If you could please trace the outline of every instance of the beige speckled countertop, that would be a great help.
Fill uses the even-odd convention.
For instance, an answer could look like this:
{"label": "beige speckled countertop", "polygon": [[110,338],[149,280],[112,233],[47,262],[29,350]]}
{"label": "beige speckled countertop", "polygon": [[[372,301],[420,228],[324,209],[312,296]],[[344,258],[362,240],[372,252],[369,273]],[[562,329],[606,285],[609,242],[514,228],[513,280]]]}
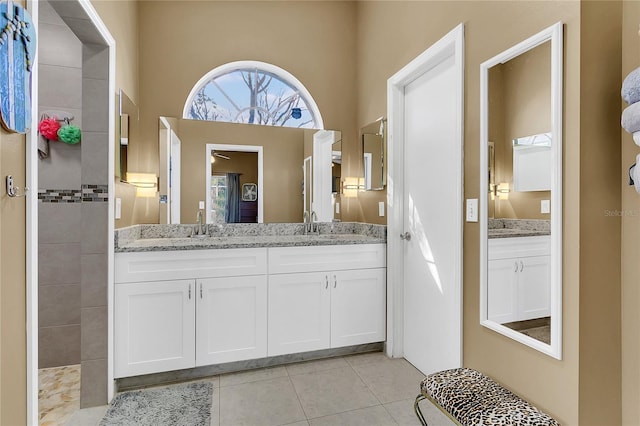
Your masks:
{"label": "beige speckled countertop", "polygon": [[333,245],[372,244],[386,243],[386,226],[355,223],[320,223],[320,234],[304,234],[303,224],[240,224],[208,225],[208,235],[203,237],[190,237],[194,225],[137,225],[116,230],[115,252],[140,252],[209,249],[309,246]]}
{"label": "beige speckled countertop", "polygon": [[508,238],[550,235],[550,220],[518,219],[489,219],[488,238]]}

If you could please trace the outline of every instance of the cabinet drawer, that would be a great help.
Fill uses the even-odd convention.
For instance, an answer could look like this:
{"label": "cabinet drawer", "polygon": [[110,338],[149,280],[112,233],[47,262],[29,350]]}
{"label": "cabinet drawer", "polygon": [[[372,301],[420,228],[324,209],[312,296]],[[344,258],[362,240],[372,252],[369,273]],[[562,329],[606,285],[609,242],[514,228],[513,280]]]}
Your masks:
{"label": "cabinet drawer", "polygon": [[506,259],[519,257],[540,256],[550,255],[550,236],[545,235],[543,236],[520,237],[508,238],[496,238],[488,240],[488,260]]}
{"label": "cabinet drawer", "polygon": [[355,245],[314,246],[306,247],[282,247],[269,249],[269,274],[307,272],[334,270],[362,269],[386,267],[386,246],[382,244],[360,244]]}
{"label": "cabinet drawer", "polygon": [[158,252],[128,253],[115,253],[115,283],[132,282],[139,282],[155,280],[192,279],[211,277],[260,275],[267,273],[267,248],[250,249],[198,250]]}

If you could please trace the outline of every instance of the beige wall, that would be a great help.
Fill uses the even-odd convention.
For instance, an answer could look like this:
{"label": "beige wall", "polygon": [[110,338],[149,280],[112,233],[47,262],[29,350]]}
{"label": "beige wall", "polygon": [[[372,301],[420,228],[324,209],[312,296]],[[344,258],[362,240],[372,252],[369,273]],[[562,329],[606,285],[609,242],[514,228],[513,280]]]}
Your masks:
{"label": "beige wall", "polygon": [[[540,214],[540,200],[550,200],[550,191],[515,192],[513,185],[513,139],[551,131],[551,43],[547,42],[503,64],[498,64],[490,69],[490,115],[497,115],[501,118],[491,119],[491,126],[503,126],[502,130],[489,129],[490,138],[495,144],[496,183],[509,182],[511,191],[507,199],[498,199],[494,200],[496,217],[505,218],[534,219],[550,219],[550,214]],[[495,88],[497,105],[492,105]]]}
{"label": "beige wall", "polygon": [[581,177],[580,182],[580,334],[580,380],[579,419],[581,425],[621,424],[621,217],[605,215],[605,210],[619,210],[621,205],[621,188],[626,182],[622,174],[620,142],[621,136],[620,117],[622,2],[587,2],[582,3],[581,17],[580,160]]}
{"label": "beige wall", "polygon": [[[640,332],[640,287],[637,282],[640,275],[640,244],[637,239],[640,234],[640,196],[632,186],[626,185],[628,168],[635,162],[640,149],[633,141],[631,135],[622,131],[621,161],[622,205],[620,212],[622,225],[621,240],[622,262],[621,293],[622,309],[622,425],[640,425]],[[638,34],[638,24],[640,20],[640,2],[624,1],[623,5],[622,78],[640,65],[640,38]],[[611,148],[616,149],[613,142]]]}
{"label": "beige wall", "polygon": [[13,175],[16,186],[25,187],[25,147],[26,139],[24,135],[10,134],[0,128],[0,175],[3,179],[0,200],[0,425],[20,425],[26,423],[26,337],[25,333],[26,311],[26,224],[25,219],[26,209],[25,198],[11,198],[7,196],[4,186],[4,176]]}
{"label": "beige wall", "polygon": [[[354,141],[357,137],[355,114],[355,3],[351,2],[239,2],[183,1],[178,2],[140,1],[140,44],[145,47],[140,50],[140,71],[144,78],[140,81],[142,142],[132,154],[133,166],[140,171],[157,172],[157,120],[160,115],[181,117],[186,99],[196,82],[209,71],[225,63],[241,60],[257,60],[273,64],[287,70],[303,83],[315,100],[322,114],[325,128],[342,130],[343,140]],[[191,202],[187,200],[188,217],[193,216]],[[189,19],[189,25],[180,24],[180,19]]]}
{"label": "beige wall", "polygon": [[484,371],[559,419],[562,424],[579,424],[578,394],[580,389],[579,376],[579,288],[579,252],[575,250],[580,240],[579,218],[580,182],[580,167],[575,159],[580,158],[580,2],[456,2],[358,2],[358,123],[369,122],[386,113],[386,80],[424,50],[461,22],[465,22],[465,146],[464,150],[465,198],[479,198],[479,67],[482,62],[560,20],[565,23],[565,168],[564,296],[563,309],[563,361],[557,361],[479,325],[479,226],[474,223],[464,223],[464,365]]}
{"label": "beige wall", "polygon": [[[205,167],[206,151],[206,144],[256,145],[263,146],[264,222],[301,222],[303,207],[302,186],[303,176],[302,172],[304,139],[304,130],[300,129],[190,120],[179,120],[177,133],[181,140],[181,218],[183,223],[194,223],[199,201],[205,200],[206,192],[205,184],[207,171]],[[216,163],[226,161],[217,159]]]}

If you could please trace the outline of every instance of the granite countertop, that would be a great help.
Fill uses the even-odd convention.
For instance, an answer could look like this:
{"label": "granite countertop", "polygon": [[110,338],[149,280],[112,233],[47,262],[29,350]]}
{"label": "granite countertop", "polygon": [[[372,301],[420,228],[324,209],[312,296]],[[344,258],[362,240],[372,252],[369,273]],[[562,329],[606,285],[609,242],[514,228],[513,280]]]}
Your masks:
{"label": "granite countertop", "polygon": [[489,219],[488,237],[489,239],[500,238],[508,238],[550,235],[550,221],[548,220],[520,219]]}
{"label": "granite countertop", "polygon": [[115,252],[140,252],[209,249],[251,248],[262,247],[281,247],[368,244],[386,243],[386,226],[356,223],[320,223],[319,227],[320,233],[304,235],[303,224],[241,224],[207,225],[207,237],[190,237],[195,225],[136,225],[116,230]]}

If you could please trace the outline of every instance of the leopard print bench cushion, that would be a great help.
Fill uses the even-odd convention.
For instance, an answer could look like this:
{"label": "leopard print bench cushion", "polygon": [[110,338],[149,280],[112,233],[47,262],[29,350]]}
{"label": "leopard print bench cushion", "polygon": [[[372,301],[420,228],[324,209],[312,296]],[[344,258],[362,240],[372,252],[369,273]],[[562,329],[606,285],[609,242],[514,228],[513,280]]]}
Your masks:
{"label": "leopard print bench cushion", "polygon": [[426,377],[421,384],[421,392],[435,401],[454,418],[463,425],[486,425],[559,426],[558,422],[513,393],[479,372],[468,368],[459,368],[434,373]]}

